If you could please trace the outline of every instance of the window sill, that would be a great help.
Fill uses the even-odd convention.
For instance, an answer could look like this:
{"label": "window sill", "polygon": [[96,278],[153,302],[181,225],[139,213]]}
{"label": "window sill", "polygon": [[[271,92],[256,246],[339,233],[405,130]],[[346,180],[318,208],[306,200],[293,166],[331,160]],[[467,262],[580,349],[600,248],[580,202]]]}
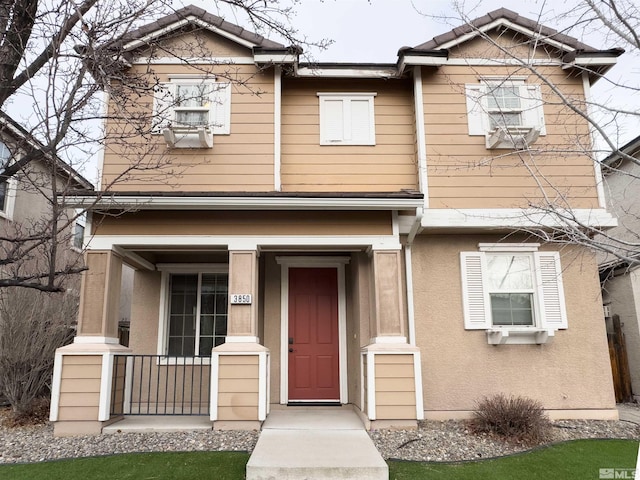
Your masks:
{"label": "window sill", "polygon": [[515,344],[546,344],[551,343],[555,334],[555,329],[547,329],[532,327],[498,327],[486,330],[488,344],[492,345]]}
{"label": "window sill", "polygon": [[213,142],[213,135],[210,128],[205,127],[169,127],[162,130],[163,137],[168,146],[172,148],[212,148]]}

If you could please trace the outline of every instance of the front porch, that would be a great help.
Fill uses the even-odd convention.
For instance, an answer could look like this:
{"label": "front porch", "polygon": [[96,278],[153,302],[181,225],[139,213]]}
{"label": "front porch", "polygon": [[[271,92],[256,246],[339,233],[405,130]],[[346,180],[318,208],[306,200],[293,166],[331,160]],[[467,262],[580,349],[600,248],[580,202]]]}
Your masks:
{"label": "front porch", "polygon": [[[354,406],[368,426],[414,426],[423,416],[420,354],[413,337],[406,292],[412,287],[398,228],[391,225],[374,227],[374,234],[363,235],[356,221],[355,231],[333,236],[245,236],[232,242],[214,237],[94,236],[95,248],[85,254],[89,271],[83,277],[81,310],[75,343],[57,351],[51,414],[57,434],[96,433],[127,415],[206,415],[215,429],[259,429],[275,405],[333,403]],[[117,332],[121,270],[124,263],[134,268],[129,348],[118,344]]]}

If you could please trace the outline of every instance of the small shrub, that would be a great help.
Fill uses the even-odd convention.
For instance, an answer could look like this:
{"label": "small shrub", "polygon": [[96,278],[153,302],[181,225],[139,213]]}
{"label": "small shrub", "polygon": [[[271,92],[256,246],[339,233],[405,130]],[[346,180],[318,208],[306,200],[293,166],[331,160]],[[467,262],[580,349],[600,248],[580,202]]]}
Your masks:
{"label": "small shrub", "polygon": [[507,396],[503,394],[498,394],[493,396],[484,398],[477,403],[471,426],[472,430],[478,433],[487,433],[496,435],[513,442],[518,442],[533,445],[539,444],[549,438],[551,429],[551,423],[542,406],[539,402],[529,398],[520,396]]}

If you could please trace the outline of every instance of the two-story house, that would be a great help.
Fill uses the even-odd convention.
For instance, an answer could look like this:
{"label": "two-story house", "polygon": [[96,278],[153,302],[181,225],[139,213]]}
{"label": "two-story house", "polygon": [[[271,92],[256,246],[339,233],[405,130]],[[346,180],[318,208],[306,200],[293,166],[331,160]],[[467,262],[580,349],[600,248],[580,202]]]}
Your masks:
{"label": "two-story house", "polygon": [[[0,171],[27,155],[36,152],[37,157],[0,185],[0,245],[3,263],[0,267],[0,279],[28,283],[35,280],[29,278],[35,274],[47,274],[52,256],[51,226],[54,220],[59,228],[54,245],[58,256],[54,261],[60,269],[82,267],[83,261],[81,249],[84,232],[84,220],[71,208],[53,211],[52,206],[55,202],[53,191],[62,198],[71,191],[83,190],[92,191],[94,186],[68,164],[54,155],[42,153],[44,146],[21,125],[2,112],[0,116]],[[78,291],[80,283],[78,275],[69,275],[64,280],[64,286]]]}
{"label": "two-story house", "polygon": [[[273,408],[299,404],[351,404],[371,428],[414,426],[419,419],[466,418],[481,397],[501,392],[538,399],[553,418],[617,418],[608,359],[597,268],[593,255],[582,246],[543,244],[522,230],[552,228],[555,219],[535,209],[556,199],[586,223],[604,227],[616,224],[605,208],[598,167],[571,145],[590,142],[588,124],[559,100],[558,92],[584,106],[591,85],[614,64],[621,50],[598,50],[503,8],[414,48],[402,48],[394,64],[303,64],[298,49],[277,44],[191,6],[129,34],[120,43],[123,73],[149,80],[147,92],[139,96],[135,119],[145,119],[149,134],[131,130],[130,142],[105,145],[102,185],[120,177],[136,149],[163,158],[156,167],[176,174],[160,182],[157,169],[134,170],[100,199],[88,221],[82,304],[75,343],[57,351],[51,410],[57,436],[97,431],[126,414],[206,414],[217,428],[257,428]],[[129,350],[116,343],[121,265],[135,267]],[[115,114],[106,129],[125,131],[132,126]],[[94,201],[93,195],[78,194],[77,206]]]}

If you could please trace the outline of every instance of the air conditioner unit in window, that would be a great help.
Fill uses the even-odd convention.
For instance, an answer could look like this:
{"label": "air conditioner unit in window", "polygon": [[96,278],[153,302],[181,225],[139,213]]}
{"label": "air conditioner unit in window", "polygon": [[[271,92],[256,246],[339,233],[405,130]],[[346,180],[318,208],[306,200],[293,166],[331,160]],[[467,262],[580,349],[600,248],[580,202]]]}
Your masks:
{"label": "air conditioner unit in window", "polygon": [[540,127],[506,126],[498,127],[486,134],[486,149],[511,149],[522,150],[527,148],[537,140],[540,134]]}
{"label": "air conditioner unit in window", "polygon": [[169,126],[163,129],[163,136],[168,146],[172,148],[211,148],[213,143],[213,136],[211,128],[207,126]]}

